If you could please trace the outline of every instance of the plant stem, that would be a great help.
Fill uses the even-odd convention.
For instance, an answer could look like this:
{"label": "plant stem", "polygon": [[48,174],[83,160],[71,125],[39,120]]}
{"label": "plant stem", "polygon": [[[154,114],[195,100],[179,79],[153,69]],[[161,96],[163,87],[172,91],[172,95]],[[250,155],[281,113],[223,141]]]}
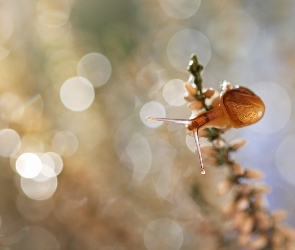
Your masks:
{"label": "plant stem", "polygon": [[196,86],[197,90],[197,92],[195,96],[197,100],[201,101],[206,111],[207,111],[211,108],[205,104],[205,100],[206,98],[203,92],[202,82],[201,71],[203,70],[203,66],[199,63],[198,57],[194,54],[193,54],[190,59],[189,64],[187,68],[194,78],[194,82]]}

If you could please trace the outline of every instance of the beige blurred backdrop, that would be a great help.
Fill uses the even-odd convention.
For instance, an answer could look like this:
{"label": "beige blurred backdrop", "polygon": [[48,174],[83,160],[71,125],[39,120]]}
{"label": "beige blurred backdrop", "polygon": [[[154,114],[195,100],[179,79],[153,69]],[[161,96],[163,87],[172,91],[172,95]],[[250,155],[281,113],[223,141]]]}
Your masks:
{"label": "beige blurred backdrop", "polygon": [[[237,130],[232,129],[225,135],[228,139],[245,138],[249,143],[231,157],[247,168],[258,168],[266,173],[264,181],[273,189],[264,199],[270,210],[281,208],[288,212],[288,224],[295,226],[294,206],[295,166],[294,92],[295,82],[295,2],[290,0],[253,0],[148,0],[0,0],[0,240],[0,250],[97,250],[146,249],[150,250],[209,249],[238,249],[229,232],[223,231],[220,209],[230,198],[215,196],[218,182],[226,176],[222,167],[207,168],[206,176],[201,176],[193,139],[187,136],[185,128],[178,124],[146,123],[145,116],[164,116],[176,118],[188,118],[191,114],[183,98],[184,91],[183,84],[189,77],[186,68],[191,54],[196,53],[204,66],[203,77],[204,87],[212,87],[218,90],[220,82],[224,80],[250,88],[262,98],[266,105],[266,114],[262,121],[255,125]],[[203,139],[201,145],[208,145]]]}

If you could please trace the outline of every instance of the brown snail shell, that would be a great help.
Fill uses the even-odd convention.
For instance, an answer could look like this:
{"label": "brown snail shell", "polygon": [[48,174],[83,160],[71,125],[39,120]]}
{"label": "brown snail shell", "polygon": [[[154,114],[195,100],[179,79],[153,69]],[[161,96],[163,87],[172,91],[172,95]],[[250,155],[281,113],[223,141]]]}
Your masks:
{"label": "brown snail shell", "polygon": [[263,117],[265,110],[265,106],[262,100],[253,92],[245,87],[237,86],[237,87],[225,92],[222,96],[221,107],[225,115],[233,127],[239,128],[253,124],[259,121]]}

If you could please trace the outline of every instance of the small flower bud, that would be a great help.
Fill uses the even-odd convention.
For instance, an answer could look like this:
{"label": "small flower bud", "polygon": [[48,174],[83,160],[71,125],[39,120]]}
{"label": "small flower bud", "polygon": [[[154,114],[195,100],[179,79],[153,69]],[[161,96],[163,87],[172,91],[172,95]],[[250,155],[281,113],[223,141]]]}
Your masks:
{"label": "small flower bud", "polygon": [[272,226],[272,224],[270,220],[266,220],[262,221],[259,225],[258,223],[257,228],[263,231],[265,231],[269,230]]}
{"label": "small flower bud", "polygon": [[256,211],[254,215],[255,215],[255,217],[257,220],[259,222],[263,220],[266,220],[267,218],[267,217],[264,211]]}
{"label": "small flower bud", "polygon": [[[218,164],[217,160],[215,156],[207,156],[209,157],[204,157],[203,159],[203,163],[206,165],[215,166],[219,165]],[[194,152],[198,153],[197,150]]]}
{"label": "small flower bud", "polygon": [[231,83],[229,82],[227,82],[226,89],[227,90],[231,90],[233,87]]}
{"label": "small flower bud", "polygon": [[271,216],[275,223],[279,223],[285,220],[287,216],[287,212],[283,210],[275,210],[277,211],[273,211]]}
{"label": "small flower bud", "polygon": [[213,88],[210,88],[206,90],[205,95],[207,98],[210,98],[214,95],[215,91]]}
{"label": "small flower bud", "polygon": [[232,89],[232,87],[231,83],[225,80],[221,83],[221,88],[224,92],[225,91]]}
{"label": "small flower bud", "polygon": [[243,224],[244,224],[247,217],[245,213],[243,212],[239,212],[235,214],[234,217],[234,222],[236,229],[240,229]]}
{"label": "small flower bud", "polygon": [[225,205],[223,206],[221,210],[222,210],[222,214],[225,214],[223,215],[228,216],[232,214],[235,210],[235,202],[231,201],[229,202]]}
{"label": "small flower bud", "polygon": [[204,146],[200,148],[202,155],[211,156],[215,154],[215,149],[211,146]]}
{"label": "small flower bud", "polygon": [[256,224],[257,228],[264,231],[269,229],[272,225],[272,222],[271,221],[265,212],[261,211],[257,211],[255,214],[255,215],[257,222]]}
{"label": "small flower bud", "polygon": [[253,239],[251,243],[250,242],[250,247],[256,250],[256,249],[258,250],[259,249],[263,249],[267,244],[267,236],[265,235],[261,235],[257,237],[258,238]]}
{"label": "small flower bud", "polygon": [[232,140],[234,141],[230,142],[230,149],[234,151],[244,146],[247,142],[246,140],[242,139],[235,139],[237,140]]}
{"label": "small flower bud", "polygon": [[248,195],[250,193],[251,189],[250,185],[246,183],[243,183],[239,185],[240,187],[240,193],[243,195]]}
{"label": "small flower bud", "polygon": [[266,206],[265,200],[263,195],[258,195],[254,198],[256,198],[254,202],[254,204],[255,208],[259,210],[263,210]]}
{"label": "small flower bud", "polygon": [[200,129],[198,133],[199,137],[206,137],[208,134],[207,130],[205,129]]}
{"label": "small flower bud", "polygon": [[203,106],[202,102],[201,102],[197,100],[194,101],[188,104],[188,107],[191,109],[195,110],[199,110],[203,108]]}
{"label": "small flower bud", "polygon": [[185,88],[191,96],[195,96],[197,92],[197,89],[190,84],[185,83],[184,86]]}
{"label": "small flower bud", "polygon": [[238,237],[238,243],[242,246],[246,246],[249,241],[249,235],[247,234],[239,234]]}
{"label": "small flower bud", "polygon": [[270,191],[270,187],[268,185],[262,184],[260,186],[254,187],[252,191],[254,195],[259,195],[267,193]]}
{"label": "small flower bud", "polygon": [[228,179],[226,179],[226,180],[222,182],[218,185],[217,192],[218,195],[222,195],[228,192],[232,186],[232,182]]}
{"label": "small flower bud", "polygon": [[291,241],[288,241],[286,244],[286,250],[294,250],[295,248],[295,243]]}
{"label": "small flower bud", "polygon": [[243,224],[242,224],[240,229],[242,233],[247,234],[249,234],[252,230],[254,225],[254,221],[253,217],[249,216],[247,217],[246,217]]}
{"label": "small flower bud", "polygon": [[284,238],[283,234],[277,231],[273,232],[273,233],[271,237],[271,241],[274,247],[275,246],[282,246],[284,242]]}
{"label": "small flower bud", "polygon": [[218,148],[222,148],[226,145],[225,144],[224,140],[223,140],[219,138],[217,140],[216,138],[213,142],[214,147]]}
{"label": "small flower bud", "polygon": [[196,100],[193,96],[188,93],[185,93],[184,95],[184,99],[188,102],[192,102]]}
{"label": "small flower bud", "polygon": [[240,210],[244,210],[248,208],[249,206],[249,199],[245,197],[243,197],[237,201],[237,205],[236,203],[238,209]]}
{"label": "small flower bud", "polygon": [[284,235],[288,238],[294,240],[295,238],[295,231],[294,229],[284,225],[277,225],[276,228]]}
{"label": "small flower bud", "polygon": [[247,178],[260,178],[264,177],[264,173],[262,171],[255,169],[249,169],[245,171],[244,177]]}
{"label": "small flower bud", "polygon": [[236,176],[239,176],[244,175],[245,172],[241,165],[235,162],[234,162],[232,166],[233,171]]}
{"label": "small flower bud", "polygon": [[[288,240],[286,243],[285,241],[284,248],[283,250],[290,250],[294,250],[295,249],[295,245],[294,240],[292,241]],[[278,249],[274,249],[274,250],[278,250]],[[280,250],[281,250],[283,249],[279,249]]]}

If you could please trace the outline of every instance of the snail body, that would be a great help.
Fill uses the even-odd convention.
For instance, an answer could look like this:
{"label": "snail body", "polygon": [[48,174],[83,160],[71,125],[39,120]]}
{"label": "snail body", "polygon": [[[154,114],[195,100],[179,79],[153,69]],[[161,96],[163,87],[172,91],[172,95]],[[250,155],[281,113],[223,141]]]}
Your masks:
{"label": "snail body", "polygon": [[191,131],[197,130],[203,127],[214,127],[221,128],[230,126],[235,128],[239,128],[251,125],[257,122],[262,118],[264,114],[265,108],[263,101],[253,92],[245,87],[237,86],[235,88],[228,90],[221,94],[221,99],[220,104],[216,107],[206,112],[201,114],[195,118],[191,119],[191,123],[188,125],[188,129]]}

